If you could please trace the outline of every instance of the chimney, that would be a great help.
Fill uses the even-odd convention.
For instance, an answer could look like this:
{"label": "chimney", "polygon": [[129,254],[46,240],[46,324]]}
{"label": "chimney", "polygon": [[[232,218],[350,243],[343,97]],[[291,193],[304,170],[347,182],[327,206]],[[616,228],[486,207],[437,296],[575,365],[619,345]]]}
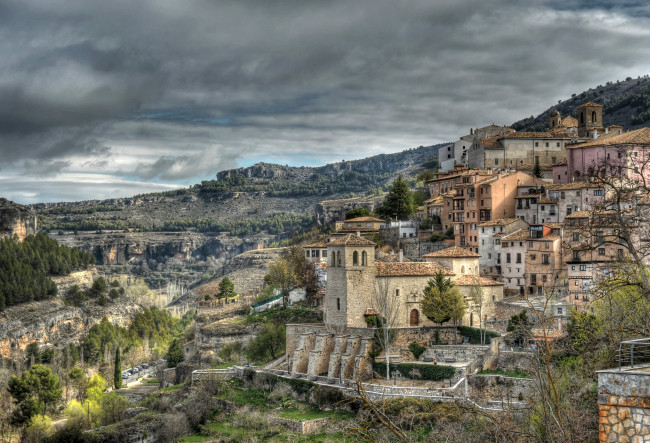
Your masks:
{"label": "chimney", "polygon": [[594,139],[597,139],[598,137],[598,132],[595,128],[592,135],[593,140]]}
{"label": "chimney", "polygon": [[605,127],[605,134],[608,134],[609,130],[608,126],[606,129]]}
{"label": "chimney", "polygon": [[399,262],[402,263],[403,261],[403,251],[404,250],[400,249],[398,255]]}
{"label": "chimney", "polygon": [[356,231],[356,235],[358,236],[362,236],[361,235],[360,231]]}

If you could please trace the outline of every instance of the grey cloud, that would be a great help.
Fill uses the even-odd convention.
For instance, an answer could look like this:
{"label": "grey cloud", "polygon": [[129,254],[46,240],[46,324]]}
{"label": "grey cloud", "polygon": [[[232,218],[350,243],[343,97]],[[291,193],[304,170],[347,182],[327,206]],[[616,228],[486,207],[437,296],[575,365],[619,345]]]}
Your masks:
{"label": "grey cloud", "polygon": [[264,158],[333,161],[451,140],[469,129],[491,123],[506,124],[542,111],[557,101],[600,83],[646,73],[650,67],[647,8],[640,2],[516,2],[509,0],[396,2],[392,0],[311,2],[187,1],[44,2],[33,0],[3,2],[0,8],[0,56],[4,60],[0,80],[0,150],[3,164],[21,167],[25,159],[70,162],[101,172],[178,183],[214,176],[215,171]]}
{"label": "grey cloud", "polygon": [[68,168],[72,162],[59,160],[53,161],[25,160],[22,164],[24,171],[23,175],[41,177],[47,177],[56,175],[62,172],[63,169]]}

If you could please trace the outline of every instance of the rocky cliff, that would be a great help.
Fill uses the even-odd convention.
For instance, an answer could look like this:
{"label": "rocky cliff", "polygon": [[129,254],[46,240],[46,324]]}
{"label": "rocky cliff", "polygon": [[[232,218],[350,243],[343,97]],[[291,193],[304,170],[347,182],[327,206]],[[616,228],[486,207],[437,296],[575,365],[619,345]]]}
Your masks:
{"label": "rocky cliff", "polygon": [[[136,314],[142,311],[141,307],[124,295],[116,303],[112,303],[105,307],[98,306],[94,301],[89,301],[83,307],[66,306],[60,298],[43,301],[27,303],[11,307],[0,313],[0,356],[9,359],[21,358],[28,344],[36,342],[45,347],[52,347],[61,348],[71,343],[78,344],[85,333],[105,316],[113,323],[122,326],[128,326]],[[75,284],[87,289],[98,275],[96,270],[76,272],[64,277],[58,277],[54,279],[60,293],[64,293],[66,289]]]}
{"label": "rocky cliff", "polygon": [[0,198],[0,237],[17,235],[21,241],[28,235],[36,233],[37,225],[37,221],[36,214],[32,211],[28,210],[23,206],[8,200],[4,198]]}

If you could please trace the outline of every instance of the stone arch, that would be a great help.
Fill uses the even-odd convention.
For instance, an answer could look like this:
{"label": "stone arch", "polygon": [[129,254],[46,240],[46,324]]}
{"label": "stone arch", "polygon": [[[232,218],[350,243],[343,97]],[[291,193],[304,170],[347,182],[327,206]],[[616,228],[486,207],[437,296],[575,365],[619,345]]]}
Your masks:
{"label": "stone arch", "polygon": [[367,253],[368,252],[364,251],[362,253],[362,266],[366,266],[368,265],[367,258]]}
{"label": "stone arch", "polygon": [[353,266],[358,266],[359,264],[359,255],[358,251],[354,251],[353,254]]}
{"label": "stone arch", "polygon": [[591,120],[592,123],[597,123],[597,115],[596,111],[592,111]]}

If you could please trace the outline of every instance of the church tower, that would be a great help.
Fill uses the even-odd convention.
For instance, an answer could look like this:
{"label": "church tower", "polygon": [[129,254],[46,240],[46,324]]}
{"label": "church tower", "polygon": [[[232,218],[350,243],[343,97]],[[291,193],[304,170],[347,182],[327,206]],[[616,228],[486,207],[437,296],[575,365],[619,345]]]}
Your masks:
{"label": "church tower", "polygon": [[587,102],[577,108],[578,114],[577,118],[578,120],[578,137],[583,138],[592,137],[594,130],[601,134],[604,130],[602,116],[602,106],[593,102]]}
{"label": "church tower", "polygon": [[554,130],[561,126],[561,116],[558,110],[557,110],[554,106],[549,115],[549,130]]}
{"label": "church tower", "polygon": [[354,234],[349,234],[344,237],[333,241],[328,244],[328,258],[326,292],[324,306],[324,322],[326,326],[343,327],[366,327],[365,315],[371,295],[375,292],[375,280],[376,272],[374,260],[375,252],[375,243]]}

